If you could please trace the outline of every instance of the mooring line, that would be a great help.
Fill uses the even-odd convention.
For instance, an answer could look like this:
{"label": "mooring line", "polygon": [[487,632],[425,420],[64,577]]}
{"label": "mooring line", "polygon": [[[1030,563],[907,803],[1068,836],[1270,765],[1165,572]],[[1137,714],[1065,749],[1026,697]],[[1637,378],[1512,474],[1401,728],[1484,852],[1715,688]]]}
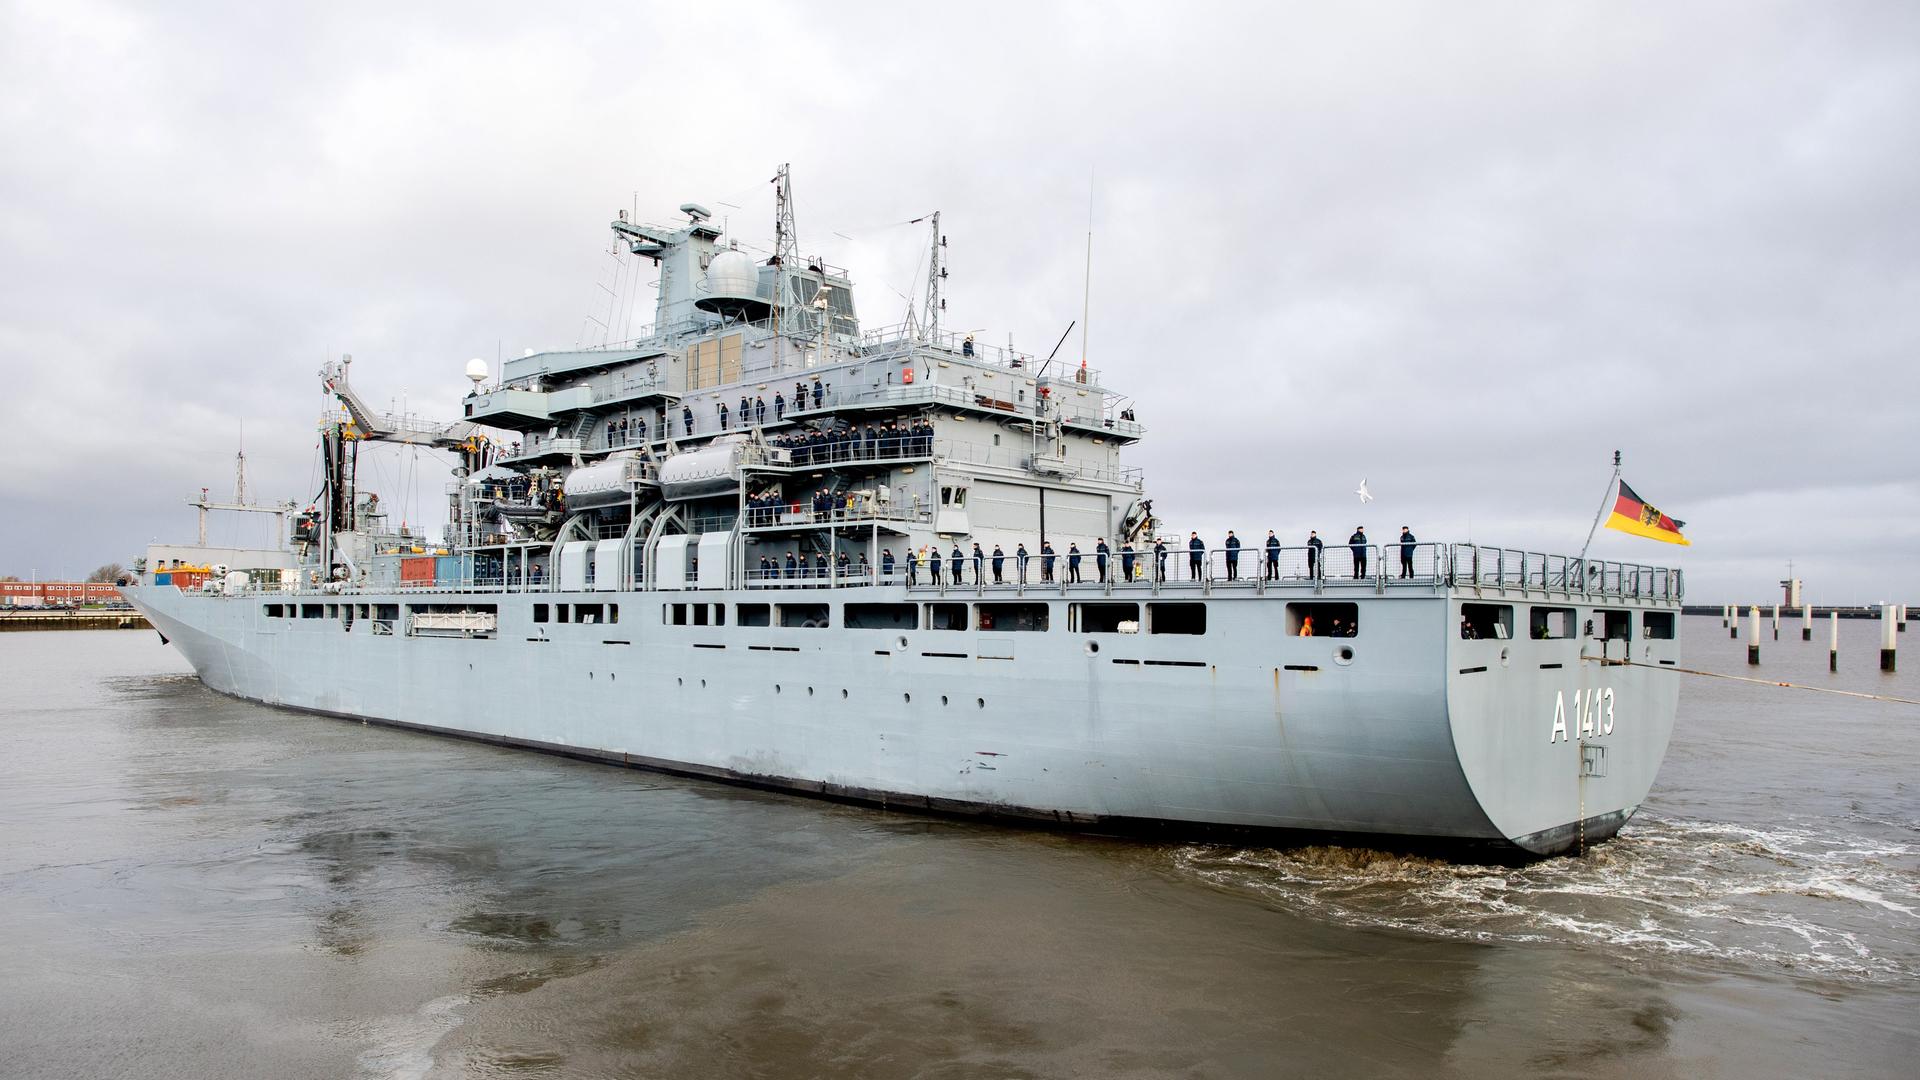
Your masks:
{"label": "mooring line", "polygon": [[1661,664],[1648,664],[1629,660],[1597,657],[1582,655],[1582,660],[1600,663],[1604,666],[1632,666],[1777,687],[1798,689],[1894,703],[1920,705],[1920,701],[1887,695],[1867,693],[1778,681],[1752,678],[1695,669],[1682,668]]}

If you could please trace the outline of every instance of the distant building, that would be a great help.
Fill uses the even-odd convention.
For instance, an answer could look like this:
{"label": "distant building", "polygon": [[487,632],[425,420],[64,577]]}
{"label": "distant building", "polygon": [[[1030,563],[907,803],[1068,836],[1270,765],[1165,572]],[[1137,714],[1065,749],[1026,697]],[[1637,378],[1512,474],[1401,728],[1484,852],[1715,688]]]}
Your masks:
{"label": "distant building", "polygon": [[1779,582],[1784,592],[1784,606],[1791,608],[1799,608],[1802,603],[1802,580],[1797,578],[1789,578]]}
{"label": "distant building", "polygon": [[63,582],[0,582],[0,606],[23,607],[40,607],[58,604],[108,603],[120,600],[120,596],[113,583]]}

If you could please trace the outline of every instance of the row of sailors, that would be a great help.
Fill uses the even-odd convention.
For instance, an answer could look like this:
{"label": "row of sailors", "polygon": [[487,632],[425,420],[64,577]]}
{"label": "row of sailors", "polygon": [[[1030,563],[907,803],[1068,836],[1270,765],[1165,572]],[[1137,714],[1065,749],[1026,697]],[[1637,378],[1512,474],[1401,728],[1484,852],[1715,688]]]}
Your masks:
{"label": "row of sailors", "polygon": [[[930,584],[942,584],[944,572],[953,585],[965,585],[968,562],[976,585],[984,585],[990,569],[992,584],[1005,584],[1008,556],[998,543],[989,554],[975,541],[969,553],[956,544],[944,560],[937,545],[907,552],[905,571],[907,584],[917,584],[924,571]],[[1118,554],[1118,582],[1143,580],[1150,567],[1156,581],[1168,581],[1169,545],[1158,538],[1149,552],[1137,551],[1131,541],[1123,542]],[[1188,541],[1188,574],[1196,582],[1207,575],[1208,545],[1194,531]],[[1092,551],[1094,581],[1106,583],[1114,553],[1104,537],[1099,539]],[[1056,561],[1061,558],[1050,541],[1042,541],[1037,557],[1042,584],[1056,581]],[[1281,543],[1271,529],[1265,542],[1265,575],[1270,581],[1280,578]],[[1230,529],[1224,545],[1227,580],[1237,580],[1243,544]],[[1084,554],[1075,541],[1067,548],[1065,583],[1082,583]],[[1414,536],[1404,527],[1400,539],[1402,577],[1413,577]],[[1022,541],[1012,555],[1017,583],[1027,583],[1030,563],[1035,559]],[[1365,575],[1366,540],[1363,529],[1357,529],[1352,539],[1357,578]],[[1308,539],[1308,574],[1316,574],[1323,545],[1314,531]],[[895,574],[896,560],[890,549],[881,550],[880,573],[889,580]],[[859,553],[860,576],[868,574],[865,552]],[[819,569],[826,570],[825,555],[820,555]],[[823,491],[815,499],[834,498]],[[847,565],[845,553],[840,556],[842,568]],[[827,512],[817,504],[816,512]]]}
{"label": "row of sailors", "polygon": [[889,421],[883,424],[844,427],[825,432],[817,430],[784,434],[769,440],[771,446],[789,451],[796,465],[860,459],[883,459],[930,456],[933,448],[934,429],[930,422],[916,418],[905,424]]}
{"label": "row of sailors", "polygon": [[[748,524],[754,525],[780,524],[789,514],[796,517],[803,512],[803,504],[797,500],[789,501],[776,489],[768,489],[748,497],[746,504]],[[804,509],[810,510],[814,519],[825,519],[839,513],[851,514],[859,504],[853,492],[835,493],[821,487],[807,500]]]}

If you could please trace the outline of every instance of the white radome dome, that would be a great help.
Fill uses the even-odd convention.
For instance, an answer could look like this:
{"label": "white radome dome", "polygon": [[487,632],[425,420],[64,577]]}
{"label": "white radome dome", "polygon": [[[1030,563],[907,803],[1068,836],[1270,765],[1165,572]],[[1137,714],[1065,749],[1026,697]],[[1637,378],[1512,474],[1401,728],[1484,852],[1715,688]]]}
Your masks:
{"label": "white radome dome", "polygon": [[707,294],[718,297],[754,298],[758,290],[758,269],[752,257],[738,250],[726,250],[718,253],[713,257],[706,271]]}
{"label": "white radome dome", "polygon": [[466,377],[477,385],[484,382],[488,376],[488,367],[483,359],[475,357],[467,362],[465,369]]}

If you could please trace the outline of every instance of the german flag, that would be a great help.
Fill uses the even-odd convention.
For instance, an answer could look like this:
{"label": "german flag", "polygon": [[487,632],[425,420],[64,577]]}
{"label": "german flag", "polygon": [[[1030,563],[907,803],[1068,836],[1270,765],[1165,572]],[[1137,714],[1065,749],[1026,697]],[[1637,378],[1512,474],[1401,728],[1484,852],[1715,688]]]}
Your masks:
{"label": "german flag", "polygon": [[1624,481],[1620,481],[1614,507],[1606,522],[1608,528],[1659,541],[1690,546],[1690,542],[1682,534],[1685,523],[1670,517],[1640,498]]}

